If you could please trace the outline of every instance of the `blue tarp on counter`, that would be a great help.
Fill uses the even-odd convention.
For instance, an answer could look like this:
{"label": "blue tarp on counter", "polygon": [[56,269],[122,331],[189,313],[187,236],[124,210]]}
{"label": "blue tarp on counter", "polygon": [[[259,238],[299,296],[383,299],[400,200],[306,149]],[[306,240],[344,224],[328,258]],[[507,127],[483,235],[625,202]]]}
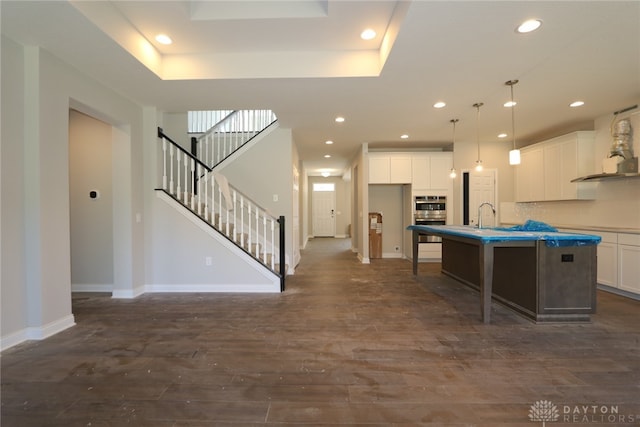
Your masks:
{"label": "blue tarp on counter", "polygon": [[[469,238],[479,240],[482,244],[486,244],[495,242],[518,241],[541,240],[549,247],[555,247],[578,246],[597,245],[602,240],[599,236],[552,231],[553,227],[541,227],[545,223],[529,222],[522,226],[518,226],[506,228],[484,228],[480,229],[476,227],[455,225],[437,225],[433,226],[417,225],[411,225],[406,228],[412,231],[413,230],[436,233],[440,235],[449,235]],[[533,229],[525,228],[528,226]]]}

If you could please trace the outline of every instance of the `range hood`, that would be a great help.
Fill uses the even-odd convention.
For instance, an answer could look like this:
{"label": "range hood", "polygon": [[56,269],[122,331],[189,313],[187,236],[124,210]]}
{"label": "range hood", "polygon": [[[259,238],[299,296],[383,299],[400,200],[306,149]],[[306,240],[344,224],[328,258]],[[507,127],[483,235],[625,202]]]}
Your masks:
{"label": "range hood", "polygon": [[632,132],[631,121],[627,118],[616,121],[616,118],[619,113],[629,111],[638,107],[638,104],[614,113],[614,117],[610,129],[613,140],[608,158],[604,159],[602,163],[603,169],[603,173],[589,175],[573,179],[572,182],[599,181],[613,179],[640,177],[638,166],[638,157],[634,157],[631,145],[632,143]]}
{"label": "range hood", "polygon": [[576,178],[570,181],[573,182],[601,181],[613,179],[628,178],[633,178],[640,177],[640,173],[606,173],[594,174]]}

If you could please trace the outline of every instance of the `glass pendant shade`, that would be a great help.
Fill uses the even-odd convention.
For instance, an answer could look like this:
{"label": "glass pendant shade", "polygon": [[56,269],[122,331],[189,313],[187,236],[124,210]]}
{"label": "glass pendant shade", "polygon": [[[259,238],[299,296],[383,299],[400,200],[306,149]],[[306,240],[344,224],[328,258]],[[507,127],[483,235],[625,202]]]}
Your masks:
{"label": "glass pendant shade", "polygon": [[476,161],[475,171],[477,172],[481,172],[483,171],[483,167],[481,159]]}
{"label": "glass pendant shade", "polygon": [[520,150],[518,149],[513,149],[509,151],[509,164],[512,165],[518,165],[521,163]]}
{"label": "glass pendant shade", "polygon": [[455,168],[451,168],[450,172],[449,177],[453,179],[457,177],[457,173]]}

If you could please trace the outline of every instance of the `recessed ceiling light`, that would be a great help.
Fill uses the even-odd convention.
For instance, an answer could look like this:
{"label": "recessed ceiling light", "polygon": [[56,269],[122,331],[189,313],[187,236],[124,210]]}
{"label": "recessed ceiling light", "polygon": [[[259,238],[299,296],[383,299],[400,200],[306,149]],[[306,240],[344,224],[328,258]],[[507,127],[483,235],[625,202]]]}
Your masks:
{"label": "recessed ceiling light", "polygon": [[338,117],[336,117],[335,120],[336,122],[341,123],[345,121],[345,118],[340,116]]}
{"label": "recessed ceiling light", "polygon": [[376,33],[373,29],[365,29],[360,35],[363,40],[371,40],[375,38],[377,34]]}
{"label": "recessed ceiling light", "polygon": [[164,34],[158,34],[155,38],[157,42],[164,45],[168,45],[172,44],[172,40],[168,35]]}
{"label": "recessed ceiling light", "polygon": [[512,107],[518,104],[516,103],[518,102],[512,101],[508,101],[503,104],[505,108],[506,107]]}
{"label": "recessed ceiling light", "polygon": [[582,101],[575,101],[568,105],[571,107],[579,107],[584,105],[584,102]]}
{"label": "recessed ceiling light", "polygon": [[446,103],[441,101],[437,102],[432,106],[435,108],[442,108],[446,106]]}
{"label": "recessed ceiling light", "polygon": [[324,142],[326,143],[324,144],[330,145],[334,143],[333,141],[329,140],[328,140]]}
{"label": "recessed ceiling light", "polygon": [[323,156],[325,157],[323,158],[329,158],[332,156],[328,154],[327,154]]}
{"label": "recessed ceiling light", "polygon": [[542,25],[542,21],[537,19],[531,19],[524,22],[517,27],[516,31],[519,33],[528,33],[536,30]]}
{"label": "recessed ceiling light", "polygon": [[496,136],[499,138],[506,138],[508,135],[505,133],[501,133]]}
{"label": "recessed ceiling light", "polygon": [[399,137],[402,139],[408,139],[409,137],[409,135],[405,134],[404,134]]}

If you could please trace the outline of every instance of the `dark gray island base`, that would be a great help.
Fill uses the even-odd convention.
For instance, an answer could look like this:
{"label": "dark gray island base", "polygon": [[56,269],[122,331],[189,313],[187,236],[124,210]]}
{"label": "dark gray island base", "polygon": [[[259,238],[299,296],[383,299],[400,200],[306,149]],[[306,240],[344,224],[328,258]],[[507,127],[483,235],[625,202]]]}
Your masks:
{"label": "dark gray island base", "polygon": [[479,291],[482,320],[486,323],[490,323],[490,308],[492,299],[512,309],[518,313],[536,322],[590,322],[590,316],[596,310],[596,249],[600,237],[567,233],[509,231],[497,229],[480,229],[463,226],[410,226],[413,236],[413,273],[417,275],[419,236],[424,234],[442,236],[442,272],[447,275]]}

